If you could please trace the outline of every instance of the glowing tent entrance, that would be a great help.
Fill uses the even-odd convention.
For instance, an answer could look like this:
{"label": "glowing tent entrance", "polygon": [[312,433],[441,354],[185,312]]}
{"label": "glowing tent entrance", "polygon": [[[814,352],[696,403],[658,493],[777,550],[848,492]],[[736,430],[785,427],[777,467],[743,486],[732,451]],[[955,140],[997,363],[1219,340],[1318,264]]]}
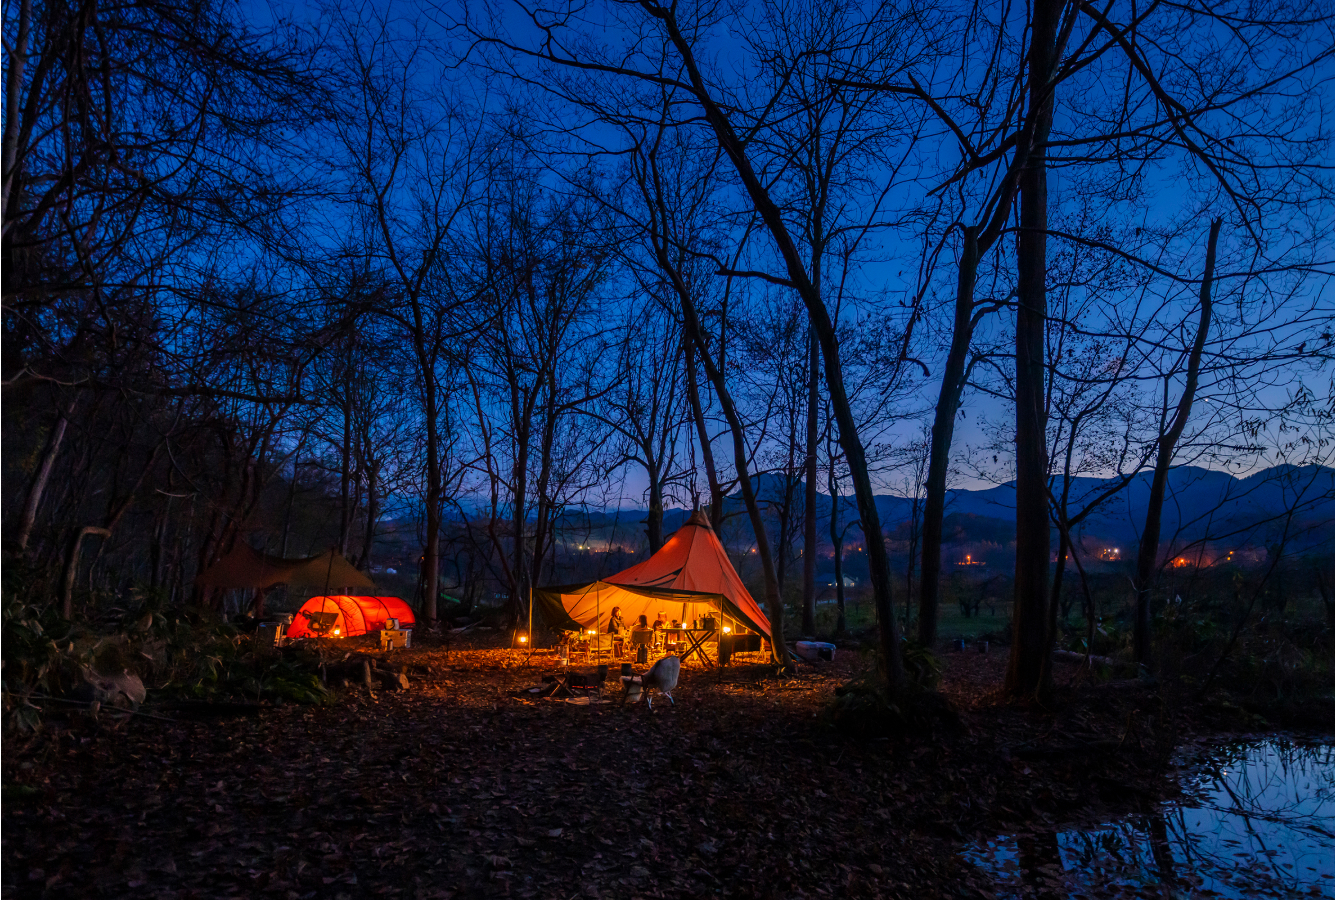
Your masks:
{"label": "glowing tent entrance", "polygon": [[299,609],[286,633],[289,639],[321,636],[338,638],[356,636],[382,629],[389,618],[397,618],[402,628],[410,627],[416,622],[411,607],[399,597],[382,597],[337,595],[311,597]]}
{"label": "glowing tent entrance", "polygon": [[735,623],[770,638],[770,622],[745,587],[704,514],[698,510],[652,557],[615,575],[589,584],[543,588],[534,592],[535,606],[549,626],[557,629],[605,632],[613,608],[619,608],[627,627],[644,614],[652,622],[661,611],[670,619],[685,621],[712,614]]}

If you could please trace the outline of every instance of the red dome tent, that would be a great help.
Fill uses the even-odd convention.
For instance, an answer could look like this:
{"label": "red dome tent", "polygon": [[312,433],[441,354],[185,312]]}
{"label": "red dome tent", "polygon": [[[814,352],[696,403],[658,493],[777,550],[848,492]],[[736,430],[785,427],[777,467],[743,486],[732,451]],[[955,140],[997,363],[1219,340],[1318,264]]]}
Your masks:
{"label": "red dome tent", "polygon": [[332,614],[336,617],[323,635],[329,637],[342,637],[355,636],[382,629],[389,618],[398,618],[401,627],[411,627],[416,621],[411,607],[399,597],[382,597],[335,595],[312,597],[301,606],[286,634],[289,639],[320,636],[311,627],[313,616],[320,614]]}
{"label": "red dome tent", "polygon": [[697,510],[650,559],[591,584],[550,587],[534,591],[535,606],[550,626],[560,629],[605,631],[612,608],[619,607],[627,624],[645,613],[652,620],[660,610],[682,615],[683,621],[712,612],[770,638],[770,622],[745,587],[704,514]]}

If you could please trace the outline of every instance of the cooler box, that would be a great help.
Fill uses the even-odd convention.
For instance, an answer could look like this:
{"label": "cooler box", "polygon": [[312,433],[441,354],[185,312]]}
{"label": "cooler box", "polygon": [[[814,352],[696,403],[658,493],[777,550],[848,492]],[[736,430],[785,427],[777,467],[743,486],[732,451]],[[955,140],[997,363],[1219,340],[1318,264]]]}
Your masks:
{"label": "cooler box", "polygon": [[391,629],[387,628],[380,631],[380,650],[389,650],[410,647],[411,632],[407,630]]}

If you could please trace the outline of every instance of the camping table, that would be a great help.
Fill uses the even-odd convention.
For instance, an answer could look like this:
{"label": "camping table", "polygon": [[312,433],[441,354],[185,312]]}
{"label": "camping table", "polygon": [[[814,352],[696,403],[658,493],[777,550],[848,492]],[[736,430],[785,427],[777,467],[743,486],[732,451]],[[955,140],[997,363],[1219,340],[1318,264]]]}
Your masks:
{"label": "camping table", "polygon": [[554,697],[563,696],[570,697],[574,695],[568,683],[572,674],[568,668],[547,674],[552,678],[554,686],[552,690],[547,696]]}
{"label": "camping table", "polygon": [[709,638],[717,634],[717,630],[707,629],[668,628],[663,631],[673,633],[686,643],[686,650],[679,656],[684,663],[693,654],[699,656],[704,666],[708,668],[713,666],[713,662],[709,657],[705,645]]}

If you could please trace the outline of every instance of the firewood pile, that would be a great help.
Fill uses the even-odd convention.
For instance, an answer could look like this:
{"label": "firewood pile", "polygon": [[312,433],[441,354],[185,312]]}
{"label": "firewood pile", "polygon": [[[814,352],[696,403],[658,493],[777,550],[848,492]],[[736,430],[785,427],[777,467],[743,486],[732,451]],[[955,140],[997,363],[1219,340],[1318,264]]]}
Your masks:
{"label": "firewood pile", "polygon": [[342,660],[324,665],[324,681],[331,686],[349,687],[360,686],[371,692],[381,689],[394,691],[407,690],[411,684],[404,667],[370,653],[349,653]]}

